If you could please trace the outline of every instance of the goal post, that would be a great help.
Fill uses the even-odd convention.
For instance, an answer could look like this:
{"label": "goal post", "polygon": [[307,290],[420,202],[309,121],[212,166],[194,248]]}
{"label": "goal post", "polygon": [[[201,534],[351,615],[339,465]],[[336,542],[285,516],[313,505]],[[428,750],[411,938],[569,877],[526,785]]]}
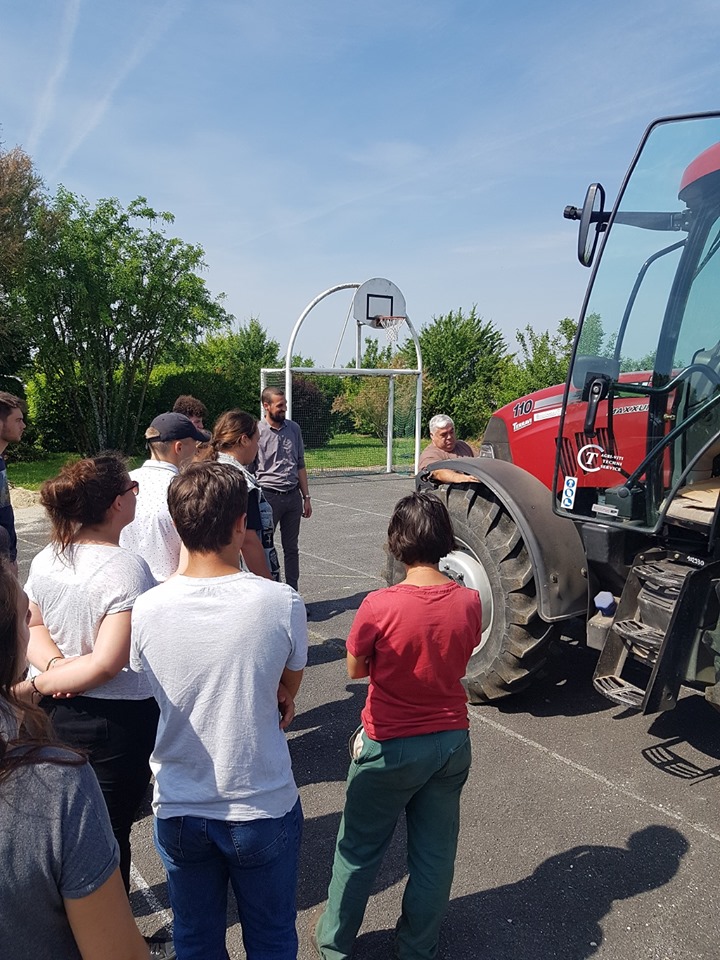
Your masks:
{"label": "goal post", "polygon": [[[416,473],[419,454],[419,428],[421,424],[422,394],[422,372],[415,368],[292,367],[288,368],[262,368],[261,373],[261,393],[266,387],[278,386],[284,389],[287,400],[288,417],[303,421],[303,434],[310,449],[310,459],[318,462],[314,470],[340,473],[357,472]],[[322,447],[327,445],[317,435],[323,433],[323,425],[313,424],[307,398],[302,399],[296,395],[307,391],[298,389],[299,384],[312,384],[324,378],[351,379],[358,382],[358,390],[363,389],[371,380],[378,384],[378,391],[368,390],[376,408],[372,411],[375,428],[379,425],[380,414],[384,412],[384,451],[376,449],[374,453],[383,455],[370,460],[370,437],[375,437],[374,448],[380,438],[378,430],[368,427],[368,440],[360,447],[354,461],[351,452],[342,464],[330,456],[324,457]],[[342,409],[333,404],[332,414],[341,415]],[[343,397],[340,392],[335,398],[335,403]],[[324,458],[329,462],[327,468],[322,465]],[[293,417],[290,411],[294,408],[296,412]]]}

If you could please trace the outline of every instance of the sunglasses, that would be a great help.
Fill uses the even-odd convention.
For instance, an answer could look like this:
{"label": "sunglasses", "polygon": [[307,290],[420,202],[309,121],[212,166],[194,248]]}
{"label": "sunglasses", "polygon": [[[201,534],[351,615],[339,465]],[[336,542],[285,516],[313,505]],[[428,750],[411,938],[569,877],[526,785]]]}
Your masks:
{"label": "sunglasses", "polygon": [[121,491],[121,496],[128,492],[132,491],[137,498],[139,491],[139,481],[132,481],[130,485],[125,489]]}

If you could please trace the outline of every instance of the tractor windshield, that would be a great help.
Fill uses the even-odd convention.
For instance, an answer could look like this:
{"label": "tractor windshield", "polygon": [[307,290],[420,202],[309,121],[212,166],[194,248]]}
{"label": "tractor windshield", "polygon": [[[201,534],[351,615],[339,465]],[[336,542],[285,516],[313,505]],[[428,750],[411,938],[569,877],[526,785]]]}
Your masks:
{"label": "tractor windshield", "polygon": [[603,244],[588,294],[571,367],[565,410],[561,421],[555,477],[558,512],[579,518],[655,531],[665,522],[710,525],[720,490],[720,116],[705,116],[657,122],[648,132],[609,219]]}

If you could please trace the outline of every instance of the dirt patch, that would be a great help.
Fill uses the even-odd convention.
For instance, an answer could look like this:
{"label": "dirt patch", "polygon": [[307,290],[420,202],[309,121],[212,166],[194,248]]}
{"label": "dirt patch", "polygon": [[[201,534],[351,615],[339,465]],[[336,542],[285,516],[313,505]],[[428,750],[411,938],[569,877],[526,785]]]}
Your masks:
{"label": "dirt patch", "polygon": [[14,509],[19,509],[38,505],[40,496],[39,491],[34,491],[10,485],[10,495],[11,503]]}

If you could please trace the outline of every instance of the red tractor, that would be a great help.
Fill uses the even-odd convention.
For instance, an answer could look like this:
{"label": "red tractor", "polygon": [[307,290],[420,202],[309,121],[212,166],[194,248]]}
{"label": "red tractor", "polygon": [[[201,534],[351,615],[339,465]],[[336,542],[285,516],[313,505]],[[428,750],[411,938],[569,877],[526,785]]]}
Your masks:
{"label": "red tractor", "polygon": [[703,690],[707,699],[720,705],[720,397],[720,113],[657,120],[645,133],[612,210],[606,211],[602,186],[593,183],[582,208],[566,207],[565,217],[580,220],[578,254],[582,264],[594,267],[582,310],[567,383],[522,398],[498,411],[488,424],[479,458],[453,461],[453,467],[468,475],[468,483],[436,486],[426,473],[418,485],[436,490],[449,507],[458,548],[442,562],[446,573],[481,592],[484,608],[484,634],[468,668],[468,690],[474,702],[496,699],[525,688],[543,667],[550,643],[568,618],[585,617],[587,645],[600,651],[594,684],[601,693],[622,706],[650,712],[672,708],[682,684]]}

